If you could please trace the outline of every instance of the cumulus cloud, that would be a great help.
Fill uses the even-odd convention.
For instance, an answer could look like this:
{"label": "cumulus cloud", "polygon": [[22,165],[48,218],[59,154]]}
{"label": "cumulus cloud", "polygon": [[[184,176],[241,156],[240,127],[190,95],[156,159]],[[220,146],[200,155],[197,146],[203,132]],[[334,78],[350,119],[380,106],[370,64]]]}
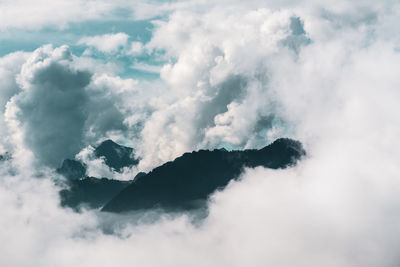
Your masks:
{"label": "cumulus cloud", "polygon": [[10,151],[12,146],[8,139],[10,134],[9,130],[5,121],[4,115],[6,103],[16,94],[20,92],[20,89],[18,85],[16,80],[16,76],[19,72],[21,67],[29,55],[28,53],[19,52],[15,52],[0,58],[0,78],[2,82],[0,86],[0,135],[3,136],[2,140],[0,143],[0,153],[5,153],[6,151]]}
{"label": "cumulus cloud", "polygon": [[29,148],[34,151],[37,157],[46,164],[57,166],[62,158],[69,157],[77,153],[82,145],[84,124],[87,114],[85,107],[88,101],[84,88],[90,83],[91,73],[74,69],[70,64],[72,60],[72,56],[67,47],[62,47],[53,50],[49,45],[36,51],[23,66],[19,77],[19,81],[22,92],[12,98],[7,105],[7,111],[6,115],[9,122],[17,124],[23,129],[24,141]]}
{"label": "cumulus cloud", "polygon": [[[139,150],[143,159],[140,166],[147,168],[172,159],[186,151],[223,146],[242,148],[260,147],[271,141],[274,136],[294,134],[293,122],[287,122],[289,116],[278,96],[285,92],[277,86],[289,80],[302,78],[297,76],[288,77],[282,69],[277,76],[274,71],[278,68],[287,68],[301,62],[307,56],[313,58],[309,53],[320,52],[327,48],[332,48],[331,54],[321,55],[327,58],[323,68],[330,67],[339,60],[346,60],[342,53],[352,54],[352,49],[362,49],[380,35],[379,40],[389,40],[398,48],[398,35],[386,35],[388,28],[381,29],[395,18],[397,8],[393,7],[383,15],[382,14],[389,3],[372,4],[334,5],[329,1],[325,7],[306,1],[304,9],[295,4],[293,8],[268,9],[264,8],[252,9],[245,5],[232,3],[223,8],[217,6],[205,12],[188,9],[180,9],[171,15],[168,22],[157,21],[152,40],[146,45],[147,49],[163,50],[170,62],[164,65],[160,72],[161,78],[168,86],[166,106],[159,105],[145,125],[142,134],[142,141]],[[270,5],[281,7],[277,2]],[[294,83],[292,88],[298,88],[298,84]],[[289,94],[284,99],[293,99]],[[332,86],[324,83],[319,86]],[[331,78],[332,85],[335,80]]]}
{"label": "cumulus cloud", "polygon": [[122,132],[126,130],[123,103],[117,98],[124,96],[128,102],[130,92],[134,89],[135,81],[129,79],[125,80],[118,78],[110,78],[105,74],[95,75],[90,71],[76,64],[81,62],[74,57],[66,45],[55,49],[50,46],[45,46],[35,51],[23,65],[18,78],[19,93],[14,95],[7,104],[6,117],[9,128],[12,128],[16,143],[31,150],[39,162],[55,167],[59,165],[64,158],[72,158],[89,143],[116,132]]}
{"label": "cumulus cloud", "polygon": [[291,57],[296,56],[302,46],[306,46],[310,41],[304,29],[302,20],[292,12],[286,10],[273,12],[267,9],[261,9],[254,11],[229,13],[219,9],[202,14],[186,11],[179,11],[173,14],[168,22],[159,24],[153,38],[146,47],[152,49],[165,50],[167,55],[176,59],[174,63],[165,65],[161,70],[161,77],[170,88],[169,93],[176,97],[172,104],[154,113],[146,123],[142,133],[142,166],[153,165],[174,158],[185,151],[203,148],[212,148],[227,144],[237,148],[262,147],[268,143],[269,130],[274,126],[274,132],[279,131],[280,116],[275,97],[269,83],[270,62],[277,58]]}

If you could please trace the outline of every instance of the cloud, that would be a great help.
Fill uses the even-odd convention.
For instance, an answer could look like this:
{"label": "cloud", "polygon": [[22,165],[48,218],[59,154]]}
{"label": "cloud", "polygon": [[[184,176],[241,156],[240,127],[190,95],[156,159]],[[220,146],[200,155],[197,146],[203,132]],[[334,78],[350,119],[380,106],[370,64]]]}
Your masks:
{"label": "cloud", "polygon": [[34,151],[36,156],[43,162],[52,166],[56,166],[60,164],[62,158],[70,157],[79,151],[82,145],[84,124],[87,116],[86,106],[88,99],[84,89],[90,82],[92,74],[86,71],[74,69],[71,63],[73,59],[68,47],[61,47],[53,50],[50,46],[37,50],[23,66],[19,77],[19,81],[22,92],[12,98],[7,105],[7,119],[11,122],[18,122],[24,134],[24,141],[29,148]]}
{"label": "cloud", "polygon": [[[100,35],[81,38],[78,42],[78,44],[82,45],[82,44],[93,47],[102,52],[109,53],[114,53],[119,52],[117,51],[124,48],[127,46],[129,37],[127,34],[120,32],[120,33]],[[135,45],[131,48],[135,51],[137,50],[137,45]]]}
{"label": "cloud", "polygon": [[[348,5],[343,3],[335,6],[329,1],[324,8],[312,2],[306,2],[306,8],[293,7],[275,10],[263,8],[254,10],[245,5],[234,3],[229,4],[230,9],[217,6],[204,12],[203,10],[179,9],[170,16],[167,22],[155,21],[156,28],[152,39],[146,46],[147,50],[163,51],[165,56],[171,60],[161,68],[160,76],[169,88],[163,97],[164,103],[159,106],[144,126],[139,152],[142,158],[141,167],[148,168],[172,159],[186,151],[223,146],[241,148],[261,147],[270,141],[276,135],[293,135],[295,125],[287,120],[290,116],[280,98],[285,91],[276,86],[289,80],[298,79],[298,76],[288,77],[282,69],[277,76],[275,71],[278,67],[284,69],[294,65],[293,60],[304,60],[305,54],[310,58],[314,58],[308,51],[321,52],[325,49],[332,48],[331,54],[321,56],[328,56],[326,63],[316,62],[334,68],[337,61],[346,59],[340,50],[352,53],[346,46],[356,49],[362,49],[388,30],[376,30],[393,21],[396,12],[382,13],[382,7],[391,3],[363,5]],[[385,35],[384,40],[392,42],[398,47],[398,35]],[[283,99],[294,100],[289,89]],[[298,88],[298,84],[294,82],[292,88]],[[330,82],[334,83],[336,79],[331,77]],[[330,86],[328,82],[319,86]]]}
{"label": "cloud", "polygon": [[147,64],[145,63],[135,63],[130,67],[133,69],[147,72],[156,73],[160,73],[162,67],[160,66]]}
{"label": "cloud", "polygon": [[38,161],[52,167],[58,167],[64,158],[72,158],[82,149],[89,144],[97,141],[113,133],[121,133],[127,130],[124,121],[124,103],[121,99],[129,101],[129,97],[134,89],[136,82],[130,79],[113,78],[101,73],[94,75],[91,71],[80,66],[81,61],[74,57],[66,45],[55,49],[50,46],[45,46],[36,50],[22,66],[18,79],[19,92],[8,101],[5,115],[8,123],[8,127],[13,129],[14,142],[18,143],[19,147],[27,148],[33,152]]}
{"label": "cloud", "polygon": [[19,72],[22,65],[25,61],[29,55],[29,53],[15,52],[0,58],[0,78],[2,82],[0,86],[0,135],[3,137],[0,143],[0,150],[2,154],[6,151],[10,151],[12,146],[8,139],[10,133],[4,118],[5,106],[8,101],[16,94],[20,92],[20,89],[16,81],[16,76]]}
{"label": "cloud", "polygon": [[168,94],[173,95],[173,102],[153,113],[145,125],[142,134],[142,142],[138,150],[143,159],[140,165],[144,168],[171,160],[183,152],[203,148],[212,148],[225,145],[241,148],[262,147],[268,143],[269,129],[277,131],[282,119],[276,107],[276,100],[269,83],[270,62],[275,58],[296,56],[302,46],[307,46],[309,39],[300,18],[291,12],[286,10],[276,12],[266,9],[251,11],[229,13],[217,8],[204,14],[187,11],[178,11],[172,15],[167,23],[160,23],[153,36],[152,40],[146,45],[147,49],[163,50],[169,56],[175,59],[173,63],[165,64],[160,73],[161,77],[169,88]]}
{"label": "cloud", "polygon": [[94,19],[99,19],[105,16],[111,17],[114,9],[119,5],[107,3],[106,1],[87,1],[75,0],[71,1],[59,0],[49,2],[45,0],[29,1],[24,0],[12,1],[1,1],[0,7],[1,11],[0,20],[0,30],[25,29],[38,29],[48,27],[56,27],[60,28],[67,27],[70,22],[77,22]]}
{"label": "cloud", "polygon": [[[63,79],[44,78],[46,73],[57,73],[63,77],[72,77],[66,84],[73,84],[78,96],[84,91],[88,108],[93,99],[105,99],[123,114],[125,130],[103,130],[88,136],[85,129],[110,129],[97,115],[107,104],[91,113],[89,107],[84,126],[74,127],[85,134],[84,139],[97,140],[103,135],[115,135],[124,140],[134,140],[144,159],[142,165],[152,166],[193,148],[222,145],[226,142],[251,147],[266,142],[268,137],[282,132],[300,140],[306,145],[308,156],[295,168],[285,170],[247,169],[239,181],[231,183],[226,190],[216,193],[210,201],[208,218],[191,225],[190,215],[140,214],[116,216],[89,211],[77,213],[58,207],[57,187],[50,180],[54,175],[34,166],[19,169],[16,157],[10,162],[0,162],[0,239],[5,244],[0,251],[0,266],[15,266],[149,266],[318,266],[341,267],[370,266],[398,266],[399,229],[399,137],[400,132],[398,76],[399,61],[397,25],[399,6],[392,1],[366,2],[371,8],[367,11],[359,9],[359,3],[327,2],[323,12],[315,1],[302,1],[304,8],[290,7],[292,1],[285,1],[279,12],[263,9],[250,10],[238,8],[177,12],[159,27],[147,48],[162,49],[171,60],[161,71],[162,81],[142,83],[105,74],[93,73],[75,66],[75,59],[65,47],[53,49],[46,47],[35,51],[25,64],[18,83],[11,82],[26,59],[18,54],[11,62],[0,65],[9,86],[2,100],[12,97],[7,107],[10,116],[13,107],[25,116],[8,117],[16,123],[14,137],[40,136],[33,119],[42,107],[41,124],[44,130],[56,116],[57,107],[46,108],[51,99],[60,99],[47,92],[61,91],[57,83]],[[79,72],[92,74],[90,81],[78,83]],[[359,12],[374,13],[376,19],[368,19]],[[33,102],[39,109],[26,109]],[[46,91],[46,97],[36,93]]]}
{"label": "cloud", "polygon": [[130,49],[126,52],[130,55],[139,55],[143,53],[144,47],[142,43],[141,42],[137,42],[133,41],[130,46]]}

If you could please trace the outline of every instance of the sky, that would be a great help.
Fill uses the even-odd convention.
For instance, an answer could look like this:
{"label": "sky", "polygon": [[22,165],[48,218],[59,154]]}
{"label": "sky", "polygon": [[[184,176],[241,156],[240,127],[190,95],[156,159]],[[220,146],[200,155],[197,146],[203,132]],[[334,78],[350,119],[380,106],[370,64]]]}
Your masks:
{"label": "sky", "polygon": [[[400,3],[389,0],[378,1],[252,0],[243,2],[234,0],[140,1],[27,0],[11,1],[0,1],[0,154],[10,153],[12,159],[0,162],[0,266],[227,266],[317,266],[338,267],[399,266],[400,180],[400,116],[400,34],[397,28],[400,16]],[[129,180],[139,171],[148,171],[189,151],[219,148],[236,149],[261,148],[280,137],[290,137],[302,142],[308,154],[296,167],[283,170],[247,169],[225,189],[212,195],[208,203],[209,215],[199,223],[193,223],[193,214],[165,214],[154,211],[124,215],[112,215],[84,209],[79,213],[59,206],[59,185],[54,183],[55,171],[66,157],[80,159],[88,165],[89,175]],[[107,138],[133,148],[140,165],[120,173],[113,172],[100,160],[93,159],[93,147]]]}

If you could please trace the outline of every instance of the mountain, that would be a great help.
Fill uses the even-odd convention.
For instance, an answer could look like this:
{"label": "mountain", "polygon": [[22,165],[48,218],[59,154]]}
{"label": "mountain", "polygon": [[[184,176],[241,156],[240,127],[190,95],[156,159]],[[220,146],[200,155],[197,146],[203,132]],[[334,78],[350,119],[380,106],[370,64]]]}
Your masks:
{"label": "mountain", "polygon": [[75,160],[69,159],[65,159],[63,162],[61,167],[56,170],[59,174],[61,174],[65,177],[70,180],[75,180],[83,178],[86,176],[86,166],[82,162]]}
{"label": "mountain", "polygon": [[127,167],[133,166],[138,164],[138,160],[134,159],[133,154],[133,149],[129,147],[119,145],[111,140],[106,140],[99,145],[94,151],[95,157],[99,158],[103,157],[105,161],[106,165],[118,172],[122,170],[122,168]]}
{"label": "mountain", "polygon": [[130,184],[130,182],[124,181],[115,180],[111,180],[106,178],[101,178],[87,177],[82,179],[76,180],[69,180],[67,183],[68,188],[64,189],[60,191],[61,205],[66,206],[77,209],[81,204],[90,208],[100,208],[123,189]]}
{"label": "mountain", "polygon": [[[184,154],[175,160],[158,167],[149,173],[139,173],[130,182],[114,180],[104,178],[86,177],[86,165],[76,160],[66,159],[57,171],[68,179],[64,182],[67,188],[60,191],[61,205],[76,208],[82,205],[92,208],[99,208],[103,207],[102,211],[118,212],[159,207],[169,210],[178,210],[195,208],[205,204],[208,198],[215,190],[222,189],[233,179],[237,178],[244,167],[253,167],[262,166],[275,169],[288,167],[296,163],[305,153],[300,142],[282,138],[259,150],[229,151],[222,149],[210,151],[204,150]],[[95,156],[104,157],[106,164],[117,171],[126,166],[139,163],[131,157],[133,149],[119,145],[110,140],[106,140],[95,149]]]}
{"label": "mountain", "polygon": [[[106,140],[96,147],[94,151],[95,158],[104,158],[105,164],[114,170],[120,172],[125,167],[129,167],[137,165],[138,161],[133,158],[133,149],[129,147],[119,145],[111,140]],[[68,179],[71,180],[81,179],[86,177],[86,165],[78,160],[69,159],[65,159],[62,164],[61,167],[56,170],[59,174],[61,174]],[[0,159],[1,161],[1,154]]]}
{"label": "mountain", "polygon": [[[60,191],[61,205],[77,208],[81,205],[84,205],[90,208],[100,208],[129,184],[129,182],[114,180],[104,178],[86,177],[87,166],[80,161],[71,159],[65,159],[60,167],[56,171],[67,179],[63,182],[66,188]],[[133,158],[133,148],[122,146],[110,140],[106,140],[94,149],[94,156],[97,158],[104,158],[105,163],[111,168],[116,171],[122,171],[122,168],[137,165],[138,161]],[[138,176],[145,174],[143,173],[139,173]]]}
{"label": "mountain", "polygon": [[129,185],[113,198],[103,207],[102,211],[113,212],[123,212],[133,210],[149,209],[158,207],[167,210],[183,210],[196,208],[206,202],[207,198],[214,192],[219,189],[223,189],[232,179],[236,179],[242,171],[244,167],[251,167],[262,166],[274,169],[285,168],[295,164],[305,153],[301,143],[287,138],[282,138],[259,150],[229,151],[222,149],[210,151],[208,150],[202,150],[190,153],[186,153],[172,161],[165,164],[154,169],[149,173],[138,177]]}

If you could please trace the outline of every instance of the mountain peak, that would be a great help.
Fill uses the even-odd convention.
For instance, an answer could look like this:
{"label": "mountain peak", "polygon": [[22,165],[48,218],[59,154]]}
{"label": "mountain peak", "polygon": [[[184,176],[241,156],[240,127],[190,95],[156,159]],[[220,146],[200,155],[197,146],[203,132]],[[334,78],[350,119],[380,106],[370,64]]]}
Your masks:
{"label": "mountain peak", "polygon": [[134,159],[133,152],[133,148],[128,147],[120,145],[109,139],[104,141],[96,148],[94,152],[95,156],[99,158],[104,157],[106,164],[110,167],[117,171],[121,171],[121,169],[125,167],[137,165],[139,160]]}
{"label": "mountain peak", "polygon": [[298,150],[303,150],[302,144],[299,141],[288,138],[279,138],[274,141],[274,142],[267,146],[279,146],[288,148],[292,148]]}
{"label": "mountain peak", "polygon": [[121,147],[122,145],[117,144],[117,143],[110,139],[108,139],[100,143],[100,145],[98,145],[97,149],[105,147]]}
{"label": "mountain peak", "polygon": [[[97,158],[104,158],[106,165],[115,170],[119,172],[125,167],[133,166],[138,164],[138,161],[133,158],[133,149],[129,147],[123,146],[120,145],[111,140],[104,140],[100,145],[96,147],[94,153]],[[86,177],[86,165],[80,161],[72,159],[65,159],[62,164],[61,167],[56,170],[59,174],[61,174],[65,177],[70,180],[74,180],[81,179]],[[0,160],[4,159],[0,154]]]}

